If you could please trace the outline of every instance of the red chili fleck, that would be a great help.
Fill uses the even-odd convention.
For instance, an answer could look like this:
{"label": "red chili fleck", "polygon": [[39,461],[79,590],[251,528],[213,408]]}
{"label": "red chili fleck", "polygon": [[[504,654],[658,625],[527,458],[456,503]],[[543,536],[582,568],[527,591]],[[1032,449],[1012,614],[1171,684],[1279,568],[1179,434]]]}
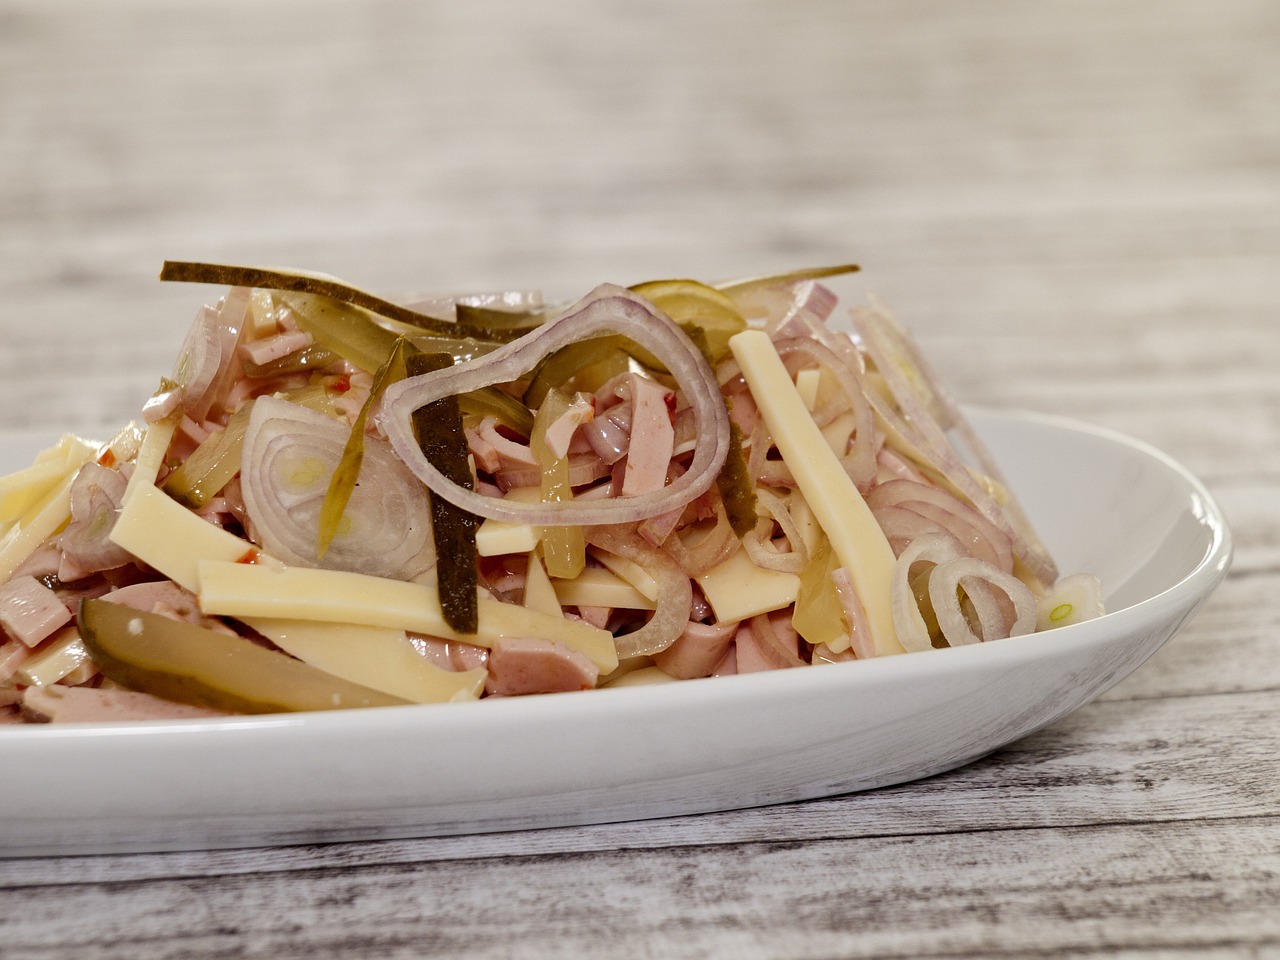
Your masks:
{"label": "red chili fleck", "polygon": [[261,554],[257,549],[251,548],[235,561],[242,564],[255,565],[259,563],[261,559]]}
{"label": "red chili fleck", "polygon": [[104,467],[113,467],[117,459],[113,451],[108,447],[99,455],[97,462]]}
{"label": "red chili fleck", "polygon": [[343,393],[348,392],[351,388],[350,378],[349,375],[343,374],[335,377],[331,384],[329,389],[333,392],[338,393]]}

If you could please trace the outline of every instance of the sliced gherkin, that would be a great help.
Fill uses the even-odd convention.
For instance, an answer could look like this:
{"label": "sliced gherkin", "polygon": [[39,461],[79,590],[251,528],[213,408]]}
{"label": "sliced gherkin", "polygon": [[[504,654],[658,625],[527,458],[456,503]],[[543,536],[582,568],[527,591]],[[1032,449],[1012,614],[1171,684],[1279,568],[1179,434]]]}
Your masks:
{"label": "sliced gherkin", "polygon": [[713,365],[729,355],[728,339],[747,328],[746,322],[729,296],[719,290],[695,280],[683,279],[670,279],[640,283],[629,289],[646,298],[693,337],[695,329],[705,336],[705,352]]}
{"label": "sliced gherkin", "polygon": [[[475,633],[478,625],[478,615],[476,530],[479,521],[476,516],[429,491],[437,567],[438,590],[442,613],[449,626],[461,633]],[[420,407],[411,415],[414,431],[422,454],[452,482],[469,490],[474,487],[458,397],[449,396]],[[445,354],[425,354],[411,352],[405,357],[408,375],[415,376],[452,366],[453,358]]]}
{"label": "sliced gherkin", "polygon": [[252,714],[400,705],[409,701],[322,672],[294,658],[246,639],[107,601],[88,599],[81,603],[78,628],[91,657],[104,675],[123,686],[177,702],[238,713]]}

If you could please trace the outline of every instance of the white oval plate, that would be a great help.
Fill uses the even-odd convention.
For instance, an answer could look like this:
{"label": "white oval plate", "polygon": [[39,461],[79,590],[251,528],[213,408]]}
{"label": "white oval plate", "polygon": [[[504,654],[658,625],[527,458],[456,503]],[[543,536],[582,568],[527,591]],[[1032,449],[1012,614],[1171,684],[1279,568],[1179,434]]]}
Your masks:
{"label": "white oval plate", "polygon": [[[969,411],[1064,572],[1093,571],[1103,578],[1110,612],[1103,618],[1046,634],[870,661],[662,685],[469,703],[198,721],[0,727],[0,856],[227,847],[448,834],[594,823],[696,813],[821,797],[909,781],[963,765],[1064,716],[1125,677],[1179,630],[1225,575],[1231,554],[1230,534],[1220,511],[1197,479],[1157,450],[1123,436],[1063,419]],[[0,473],[23,466],[48,437],[0,433]]]}

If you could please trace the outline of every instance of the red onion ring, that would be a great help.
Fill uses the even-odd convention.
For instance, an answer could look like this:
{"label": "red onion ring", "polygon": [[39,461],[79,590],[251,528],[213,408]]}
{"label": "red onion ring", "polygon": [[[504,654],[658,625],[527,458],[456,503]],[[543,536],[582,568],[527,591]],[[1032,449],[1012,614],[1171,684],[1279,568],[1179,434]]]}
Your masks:
{"label": "red onion ring", "polygon": [[[690,502],[712,485],[729,449],[729,418],[714,375],[697,348],[676,325],[647,301],[622,288],[605,283],[560,316],[523,337],[488,354],[450,368],[395,383],[385,392],[380,423],[395,451],[412,472],[435,493],[464,510],[492,519],[545,526],[588,525],[636,522]],[[703,439],[694,452],[688,471],[660,490],[623,498],[569,501],[552,504],[520,503],[483,496],[452,483],[421,454],[410,421],[412,411],[434,400],[496,384],[514,381],[528,373],[541,359],[569,344],[607,334],[621,334],[653,354],[667,368],[695,412],[698,435]]]}
{"label": "red onion ring", "polygon": [[656,654],[670,647],[682,634],[688,625],[692,603],[692,584],[688,577],[666,551],[651,545],[626,525],[588,526],[584,531],[585,540],[593,546],[639,565],[654,579],[657,587],[657,606],[645,625],[633,632],[615,638],[615,646],[619,659]]}

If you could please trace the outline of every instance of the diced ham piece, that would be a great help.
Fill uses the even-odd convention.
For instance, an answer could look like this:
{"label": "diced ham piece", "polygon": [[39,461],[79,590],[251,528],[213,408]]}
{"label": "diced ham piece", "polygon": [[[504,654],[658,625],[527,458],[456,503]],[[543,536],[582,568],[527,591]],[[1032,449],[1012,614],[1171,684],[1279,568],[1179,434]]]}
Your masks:
{"label": "diced ham piece", "polygon": [[262,339],[241,343],[240,348],[242,356],[252,364],[260,367],[311,346],[313,339],[309,334],[298,330],[275,334]]}
{"label": "diced ham piece", "polygon": [[29,687],[23,692],[22,705],[28,720],[52,722],[99,722],[182,719],[227,716],[224,712],[172,702],[144,693],[121,689],[105,689],[51,685]]}
{"label": "diced ham piece", "polygon": [[0,683],[7,683],[31,656],[30,648],[17,639],[0,644]]}
{"label": "diced ham piece", "polygon": [[590,396],[578,393],[566,411],[547,427],[545,436],[548,448],[556,458],[564,458],[568,453],[570,445],[579,426],[592,421],[594,413],[594,404]]}
{"label": "diced ham piece", "polygon": [[54,591],[30,576],[17,577],[0,587],[0,626],[12,637],[32,648],[72,619],[72,612],[58,597]]}
{"label": "diced ham piece", "polygon": [[494,642],[489,655],[489,675],[486,685],[487,692],[494,695],[515,695],[572,691],[594,688],[598,679],[598,669],[589,658],[559,642],[538,638],[503,638]]}
{"label": "diced ham piece", "polygon": [[147,400],[142,407],[141,414],[146,423],[156,423],[168,417],[182,405],[182,391],[176,388],[159,392]]}
{"label": "diced ham piece", "polygon": [[653,656],[654,663],[664,672],[677,679],[690,679],[710,676],[728,651],[738,629],[738,623],[718,624],[706,624],[690,622],[680,637],[667,649]]}
{"label": "diced ham piece", "polygon": [[195,595],[172,581],[163,580],[138,583],[118,588],[104,595],[102,599],[145,612],[166,616],[172,619],[223,632],[233,632],[220,621],[203,615]]}
{"label": "diced ham piece", "polygon": [[496,473],[508,465],[538,466],[537,461],[527,445],[516,442],[502,435],[496,428],[496,420],[492,417],[484,417],[477,428],[465,430],[469,449],[481,469],[489,473]]}
{"label": "diced ham piece", "polygon": [[665,486],[669,464],[674,450],[674,429],[671,409],[667,402],[675,396],[667,388],[645,377],[636,375],[631,377],[631,386],[633,409],[630,440],[622,486],[622,496],[633,496],[660,490]]}

